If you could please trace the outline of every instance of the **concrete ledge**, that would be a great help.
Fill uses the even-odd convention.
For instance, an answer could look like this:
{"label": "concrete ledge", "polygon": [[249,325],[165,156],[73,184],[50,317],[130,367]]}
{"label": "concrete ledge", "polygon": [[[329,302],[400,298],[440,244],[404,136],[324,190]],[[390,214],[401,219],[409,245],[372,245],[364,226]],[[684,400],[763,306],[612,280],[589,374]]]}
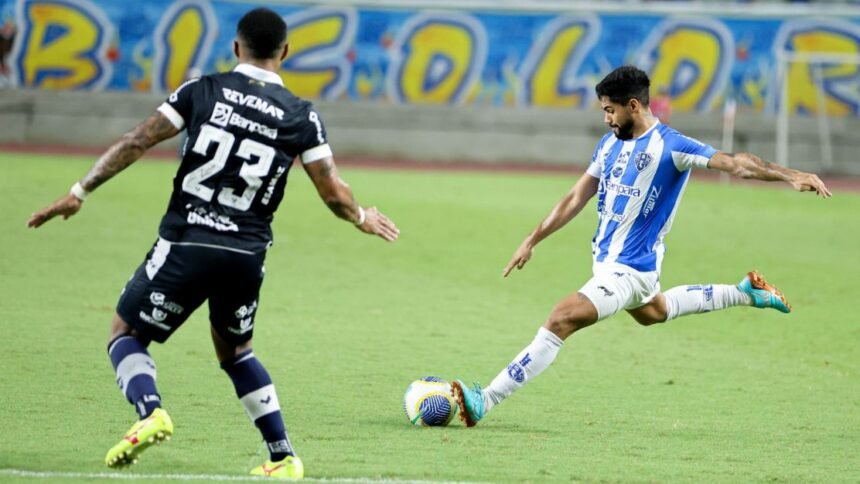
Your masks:
{"label": "concrete ledge", "polygon": [[[494,163],[550,163],[582,165],[588,162],[596,143],[607,130],[599,110],[501,108],[493,107],[409,106],[369,102],[321,102],[316,106],[325,122],[336,155],[394,157],[416,160],[463,161]],[[122,92],[91,92],[0,90],[0,143],[48,144],[103,148],[155,110],[165,100],[163,95]],[[776,149],[776,119],[757,113],[739,112],[733,151],[750,151],[770,160],[774,160]],[[860,120],[853,118],[829,119],[835,164],[826,171],[835,174],[860,174],[860,161],[855,159],[860,151],[860,138],[854,136],[860,126]],[[801,169],[823,171],[816,118],[793,118],[791,122],[790,165]],[[695,114],[681,113],[674,116],[671,124],[682,132],[719,148],[722,139],[720,114]],[[177,149],[179,140],[165,142],[164,149]]]}

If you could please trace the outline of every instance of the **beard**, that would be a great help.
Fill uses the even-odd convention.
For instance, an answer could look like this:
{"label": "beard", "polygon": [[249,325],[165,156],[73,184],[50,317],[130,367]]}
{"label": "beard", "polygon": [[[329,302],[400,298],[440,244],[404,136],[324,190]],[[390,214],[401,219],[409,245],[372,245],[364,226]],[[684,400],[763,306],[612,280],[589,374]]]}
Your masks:
{"label": "beard", "polygon": [[633,121],[629,119],[629,121],[625,123],[612,128],[615,135],[618,139],[623,140],[628,140],[632,139],[633,135]]}

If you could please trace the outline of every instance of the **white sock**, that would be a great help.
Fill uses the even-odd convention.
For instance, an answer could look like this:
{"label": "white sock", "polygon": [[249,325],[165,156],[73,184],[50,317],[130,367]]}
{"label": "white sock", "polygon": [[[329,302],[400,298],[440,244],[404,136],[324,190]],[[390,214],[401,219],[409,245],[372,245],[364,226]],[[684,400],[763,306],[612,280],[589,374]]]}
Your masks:
{"label": "white sock", "polygon": [[517,355],[511,363],[483,390],[484,398],[484,412],[488,411],[547,368],[554,361],[564,341],[546,328],[541,327],[533,341]]}
{"label": "white sock", "polygon": [[724,309],[730,307],[741,305],[751,305],[752,301],[750,296],[733,285],[714,284],[716,285],[691,285],[674,287],[664,292],[667,310],[667,321],[686,315]]}

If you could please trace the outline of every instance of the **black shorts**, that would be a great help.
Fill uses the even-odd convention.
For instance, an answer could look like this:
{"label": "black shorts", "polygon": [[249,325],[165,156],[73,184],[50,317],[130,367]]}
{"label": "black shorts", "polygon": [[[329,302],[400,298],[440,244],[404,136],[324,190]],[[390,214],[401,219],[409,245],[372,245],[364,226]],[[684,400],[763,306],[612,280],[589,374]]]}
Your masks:
{"label": "black shorts", "polygon": [[162,343],[208,298],[211,324],[222,338],[237,345],[248,341],[252,336],[260,288],[263,282],[265,253],[246,253],[225,248],[171,243],[159,238],[151,251],[126,285],[117,305],[117,314],[145,338]]}

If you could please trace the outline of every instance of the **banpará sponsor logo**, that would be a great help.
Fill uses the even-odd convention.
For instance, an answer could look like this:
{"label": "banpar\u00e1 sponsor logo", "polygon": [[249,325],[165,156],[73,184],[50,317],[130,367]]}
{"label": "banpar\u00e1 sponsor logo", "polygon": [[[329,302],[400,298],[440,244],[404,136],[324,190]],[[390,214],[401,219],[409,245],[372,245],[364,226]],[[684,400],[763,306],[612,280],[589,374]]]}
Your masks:
{"label": "banpar\u00e1 sponsor logo", "polygon": [[258,133],[273,140],[277,138],[278,134],[278,130],[257,122],[248,119],[233,111],[233,107],[220,102],[216,103],[209,121],[222,127],[233,126],[241,128],[253,133]]}
{"label": "banpar\u00e1 sponsor logo", "polygon": [[633,186],[625,185],[607,180],[605,186],[606,190],[615,192],[619,194],[634,197],[639,197],[641,194],[641,189]]}

